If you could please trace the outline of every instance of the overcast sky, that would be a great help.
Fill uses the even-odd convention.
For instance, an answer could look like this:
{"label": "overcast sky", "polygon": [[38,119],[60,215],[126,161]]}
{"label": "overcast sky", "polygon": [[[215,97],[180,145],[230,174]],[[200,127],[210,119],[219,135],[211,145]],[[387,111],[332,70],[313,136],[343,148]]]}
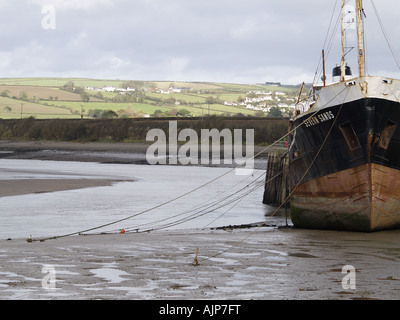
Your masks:
{"label": "overcast sky", "polygon": [[[320,57],[335,3],[341,3],[337,0],[115,0],[0,0],[0,77],[39,77],[44,76],[136,80],[197,81],[243,83],[255,83],[271,81],[293,84],[312,82]],[[380,75],[400,77],[400,72],[379,28],[370,0],[365,0],[368,71],[371,75]],[[400,54],[400,23],[400,2],[396,0],[375,0],[375,4],[396,52]],[[334,41],[330,52],[327,69],[330,75],[331,70],[340,59],[340,39],[338,34]],[[54,8],[55,17],[48,8]],[[354,37],[349,31],[349,41]]]}

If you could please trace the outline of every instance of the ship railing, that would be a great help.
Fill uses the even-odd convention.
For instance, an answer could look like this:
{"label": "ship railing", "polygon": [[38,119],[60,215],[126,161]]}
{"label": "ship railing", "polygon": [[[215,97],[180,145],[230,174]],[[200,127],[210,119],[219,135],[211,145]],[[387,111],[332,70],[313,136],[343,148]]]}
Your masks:
{"label": "ship railing", "polygon": [[314,98],[313,97],[309,97],[311,98],[304,99],[298,102],[295,106],[295,114],[296,116],[306,112],[310,109],[315,102]]}

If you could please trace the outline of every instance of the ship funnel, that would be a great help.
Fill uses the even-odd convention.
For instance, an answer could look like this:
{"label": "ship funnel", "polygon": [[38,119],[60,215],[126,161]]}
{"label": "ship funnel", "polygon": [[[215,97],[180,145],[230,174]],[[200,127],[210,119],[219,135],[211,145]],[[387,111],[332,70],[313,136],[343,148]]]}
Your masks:
{"label": "ship funnel", "polygon": [[[334,83],[342,81],[341,80],[341,68],[340,66],[336,66],[333,70],[332,75],[332,80]],[[345,80],[348,80],[352,78],[352,72],[350,67],[346,65],[345,70]]]}

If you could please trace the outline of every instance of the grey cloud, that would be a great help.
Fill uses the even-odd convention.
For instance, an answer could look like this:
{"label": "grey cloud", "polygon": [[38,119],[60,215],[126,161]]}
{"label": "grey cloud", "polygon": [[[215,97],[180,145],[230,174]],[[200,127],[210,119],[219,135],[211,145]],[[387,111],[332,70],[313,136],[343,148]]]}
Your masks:
{"label": "grey cloud", "polygon": [[[186,0],[67,0],[18,0],[0,4],[0,56],[5,58],[0,64],[0,72],[4,77],[41,75],[87,77],[103,77],[155,80],[241,81],[246,82],[278,81],[295,83],[303,81],[312,81],[315,72],[335,1],[306,0],[302,1],[292,0],[275,1],[269,0],[206,0],[202,1]],[[383,59],[382,49],[385,45],[377,29],[377,23],[370,6],[365,6],[371,21],[369,53],[371,72],[393,70],[390,54]],[[396,0],[384,0],[377,3],[393,42],[400,32],[396,22],[397,17],[391,9],[399,6]],[[40,9],[44,5],[55,5],[57,24],[56,30],[42,30],[41,23],[43,16]],[[338,50],[332,49],[328,68],[333,67],[340,59]],[[333,48],[340,46],[337,38]]]}

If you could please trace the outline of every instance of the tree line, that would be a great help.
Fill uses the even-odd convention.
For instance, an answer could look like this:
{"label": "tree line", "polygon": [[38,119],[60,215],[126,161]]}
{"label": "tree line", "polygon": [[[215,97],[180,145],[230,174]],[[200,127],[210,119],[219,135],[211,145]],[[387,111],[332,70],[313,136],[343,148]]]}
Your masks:
{"label": "tree line", "polygon": [[281,118],[254,118],[240,117],[239,118],[210,116],[202,118],[187,118],[121,119],[104,119],[100,120],[90,119],[54,119],[38,120],[32,117],[21,119],[6,119],[0,120],[0,139],[5,140],[35,140],[92,142],[99,141],[122,142],[145,142],[147,133],[153,128],[161,129],[168,134],[170,120],[178,119],[178,130],[189,128],[194,130],[200,135],[202,129],[217,129],[221,131],[226,128],[233,130],[236,129],[254,129],[254,140],[255,144],[270,144],[286,134],[288,129],[288,120]]}

